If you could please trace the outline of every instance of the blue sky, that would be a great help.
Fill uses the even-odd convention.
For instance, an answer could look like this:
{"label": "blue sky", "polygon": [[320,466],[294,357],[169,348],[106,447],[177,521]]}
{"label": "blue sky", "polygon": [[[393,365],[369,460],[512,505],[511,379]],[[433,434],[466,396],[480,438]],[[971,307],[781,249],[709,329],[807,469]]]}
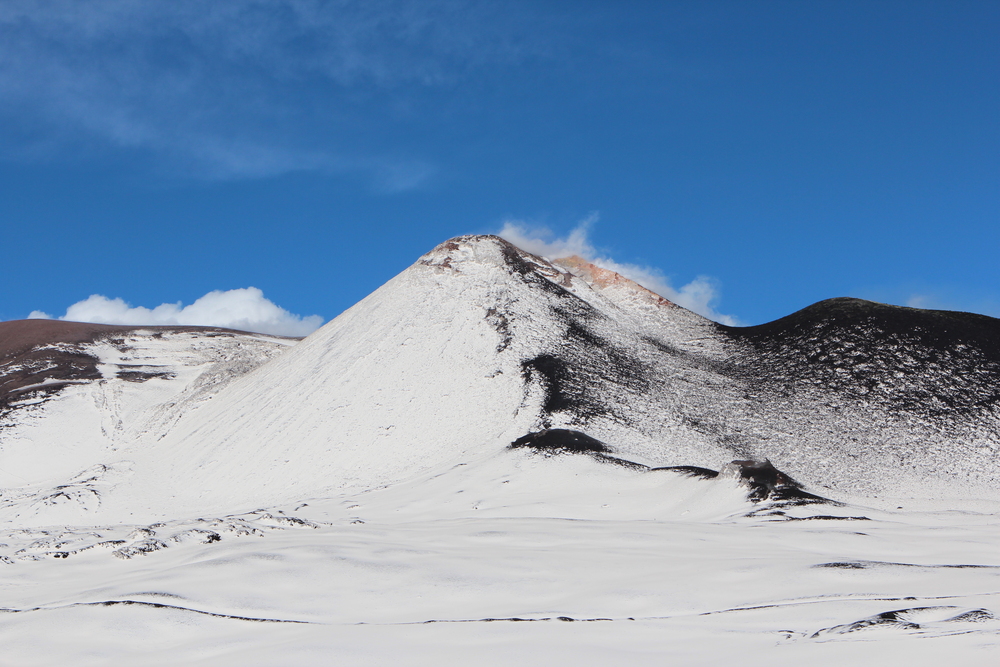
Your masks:
{"label": "blue sky", "polygon": [[774,319],[824,298],[843,296],[1000,315],[1000,3],[980,1],[683,2],[235,1],[214,3],[147,0],[9,0],[0,5],[0,228],[4,252],[0,319],[18,319],[38,310],[57,316],[96,293],[122,308],[194,303],[208,293],[232,290],[256,309],[266,299],[293,314],[331,319],[449,236],[496,232],[512,221],[523,237],[564,247],[573,238],[597,258],[635,269],[677,293],[694,284],[712,314],[751,325]]}

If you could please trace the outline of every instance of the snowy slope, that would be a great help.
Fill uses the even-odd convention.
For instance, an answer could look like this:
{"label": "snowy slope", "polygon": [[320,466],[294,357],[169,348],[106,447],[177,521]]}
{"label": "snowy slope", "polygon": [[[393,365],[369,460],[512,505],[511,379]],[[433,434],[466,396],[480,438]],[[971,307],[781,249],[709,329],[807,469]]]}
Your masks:
{"label": "snowy slope", "polygon": [[132,465],[119,451],[143,438],[154,441],[162,437],[182,415],[194,410],[234,378],[245,373],[295,344],[298,340],[210,328],[184,327],[155,327],[141,328],[32,320],[0,323],[0,475],[0,516],[7,520],[86,521],[100,507],[101,497],[111,486],[111,480],[127,479]]}
{"label": "snowy slope", "polygon": [[0,664],[290,664],[721,664],[987,664],[1000,645],[1000,464],[998,458],[999,322],[986,318],[833,299],[762,327],[724,328],[579,258],[539,259],[493,236],[449,240],[341,316],[301,342],[234,332],[136,330],[71,333],[14,352],[0,371],[0,468],[6,469],[0,500]]}
{"label": "snowy slope", "polygon": [[[326,493],[374,488],[406,479],[438,464],[500,450],[525,433],[549,426],[585,427],[588,433],[614,441],[623,453],[651,463],[722,466],[734,457],[732,449],[685,426],[682,416],[662,408],[693,398],[690,386],[719,385],[718,402],[731,400],[713,374],[687,362],[675,363],[643,330],[651,328],[670,338],[672,344],[699,359],[718,355],[714,324],[666,302],[629,281],[621,294],[597,288],[541,259],[527,255],[495,237],[468,237],[444,243],[383,287],[280,358],[231,384],[203,409],[186,417],[160,442],[139,441],[125,453],[135,464],[135,483],[122,487],[117,512],[146,510],[149,518],[196,512],[246,510]],[[564,358],[590,376],[599,405],[586,397],[563,397],[559,386]],[[659,378],[641,376],[656,361],[666,361],[663,378],[682,372],[689,374],[664,397],[642,398]]]}
{"label": "snowy slope", "polygon": [[[692,465],[718,469],[733,459],[771,459],[778,468],[821,493],[844,497],[998,498],[997,402],[925,412],[919,402],[907,407],[883,398],[905,391],[891,362],[868,372],[884,380],[880,390],[866,397],[781,358],[782,333],[727,329],[683,309],[616,275],[571,259],[555,263],[527,255],[497,237],[464,237],[444,243],[370,296],[278,358],[231,383],[205,408],[184,415],[162,440],[139,438],[121,454],[134,464],[134,482],[122,486],[106,508],[109,517],[142,511],[148,519],[200,512],[240,511],[325,494],[374,488],[398,482],[437,465],[498,451],[520,436],[547,427],[570,427],[606,442],[622,458],[653,466]],[[973,366],[977,349],[960,336],[953,344]],[[990,384],[992,370],[966,383]],[[789,336],[785,347],[802,344]]]}

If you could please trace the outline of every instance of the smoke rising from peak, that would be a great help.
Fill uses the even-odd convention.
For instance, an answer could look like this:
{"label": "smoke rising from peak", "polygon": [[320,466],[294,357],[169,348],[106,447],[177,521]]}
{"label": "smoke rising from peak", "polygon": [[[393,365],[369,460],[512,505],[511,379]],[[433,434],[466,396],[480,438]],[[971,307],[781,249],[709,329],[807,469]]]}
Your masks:
{"label": "smoke rising from peak", "polygon": [[674,288],[662,272],[654,268],[633,264],[619,262],[602,254],[593,246],[588,237],[590,228],[598,219],[596,212],[585,219],[565,237],[557,237],[549,229],[532,227],[521,221],[506,221],[498,235],[525,251],[552,259],[562,258],[577,255],[599,267],[614,271],[681,306],[722,324],[739,327],[740,323],[736,317],[720,313],[714,307],[719,298],[718,282],[709,276],[699,276],[679,288]]}
{"label": "smoke rising from peak", "polygon": [[[162,304],[151,309],[140,306],[132,306],[120,298],[111,299],[105,296],[95,294],[70,306],[60,320],[141,326],[162,325],[214,326],[274,335],[291,336],[307,336],[325,323],[320,315],[300,316],[291,313],[265,298],[261,289],[249,287],[224,291],[218,290],[210,292],[186,307],[180,302]],[[40,311],[33,311],[28,319],[52,319],[52,316]]]}

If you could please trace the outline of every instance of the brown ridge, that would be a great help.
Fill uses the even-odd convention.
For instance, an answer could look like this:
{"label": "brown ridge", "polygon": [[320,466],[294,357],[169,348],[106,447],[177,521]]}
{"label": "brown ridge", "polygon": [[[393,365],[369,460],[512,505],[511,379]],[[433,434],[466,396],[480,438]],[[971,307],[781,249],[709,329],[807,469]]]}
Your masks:
{"label": "brown ridge", "polygon": [[619,285],[626,286],[641,294],[645,294],[650,301],[662,306],[674,306],[677,305],[662,296],[626,277],[612,270],[602,268],[578,256],[574,255],[569,257],[553,259],[553,263],[568,269],[573,273],[583,278],[594,288],[603,289],[613,285]]}
{"label": "brown ridge", "polygon": [[157,332],[211,332],[249,334],[249,332],[217,327],[201,326],[159,326],[113,325],[42,319],[0,321],[0,363],[7,361],[9,357],[24,353],[39,346],[58,343],[77,344],[89,343],[112,336],[139,330]]}
{"label": "brown ridge", "polygon": [[[58,391],[71,382],[101,379],[101,374],[97,367],[99,360],[87,352],[83,345],[101,340],[123,338],[136,331],[157,333],[180,332],[204,333],[208,335],[255,335],[246,332],[216,327],[192,326],[151,326],[113,325],[37,319],[0,322],[0,415],[8,406],[9,399],[20,389],[47,381],[51,382],[43,388],[46,393]],[[47,347],[55,344],[69,346],[58,349]]]}

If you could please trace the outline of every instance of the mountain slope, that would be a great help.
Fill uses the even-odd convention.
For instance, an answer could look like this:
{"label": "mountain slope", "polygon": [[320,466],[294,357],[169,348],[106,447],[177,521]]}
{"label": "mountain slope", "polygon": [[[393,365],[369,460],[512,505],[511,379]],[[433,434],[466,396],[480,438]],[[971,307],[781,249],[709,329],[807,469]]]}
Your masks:
{"label": "mountain slope", "polygon": [[[53,489],[93,467],[129,469],[117,451],[143,437],[155,440],[163,435],[182,414],[194,409],[233,378],[252,369],[297,341],[291,339],[205,327],[135,327],[39,320],[0,322],[0,487],[38,487]],[[0,509],[15,497],[31,498],[33,493],[23,490],[0,494]],[[36,500],[49,508],[61,504],[50,497],[63,498],[55,491]],[[30,511],[32,502],[18,504],[17,512]]]}
{"label": "mountain slope", "polygon": [[243,511],[309,498],[364,491],[418,478],[432,470],[489,457],[527,434],[550,428],[568,428],[605,443],[613,458],[647,467],[693,466],[717,471],[733,460],[771,460],[775,466],[817,493],[837,497],[1000,498],[997,319],[901,308],[844,299],[825,302],[759,327],[728,328],[691,313],[614,273],[572,257],[550,261],[526,253],[496,237],[470,235],[441,244],[383,287],[300,343],[249,372],[228,374],[227,381],[155,427],[137,427],[132,415],[126,435],[90,462],[129,471],[102,498],[98,515],[105,519],[175,517]]}
{"label": "mountain slope", "polygon": [[[996,403],[990,397],[991,373],[970,374],[988,355],[996,320],[904,311],[851,301],[847,320],[842,301],[820,306],[765,327],[727,328],[688,312],[623,278],[577,260],[547,261],[523,252],[496,237],[460,237],[439,246],[366,299],[280,357],[232,383],[206,407],[187,416],[155,447],[144,441],[126,452],[137,462],[135,489],[159,489],[155,494],[122,494],[122,509],[145,502],[148,512],[183,509],[259,506],[312,496],[386,486],[433,468],[499,450],[526,433],[552,427],[573,428],[608,443],[617,457],[651,466],[700,466],[717,470],[733,459],[771,459],[777,467],[824,494],[920,497],[997,496]],[[844,351],[854,373],[877,381],[877,390],[862,396],[854,384],[832,382],[846,367],[812,348]],[[922,392],[980,394],[984,400],[927,405],[904,397]],[[940,358],[937,367],[916,367],[914,382],[899,381],[899,366]],[[856,350],[863,339],[877,362],[868,365]],[[895,322],[894,328],[861,325],[868,321]]]}
{"label": "mountain slope", "polygon": [[996,652],[1000,613],[997,508],[996,320],[844,300],[827,301],[761,327],[727,328],[708,321],[615,274],[572,257],[545,261],[493,237],[461,237],[441,245],[342,316],[302,342],[208,329],[119,328],[65,323],[0,323],[0,473],[6,474],[0,494],[0,635],[6,659],[18,664],[358,664],[532,664],[543,660],[581,664],[699,663],[834,664],[896,661],[987,664]]}

